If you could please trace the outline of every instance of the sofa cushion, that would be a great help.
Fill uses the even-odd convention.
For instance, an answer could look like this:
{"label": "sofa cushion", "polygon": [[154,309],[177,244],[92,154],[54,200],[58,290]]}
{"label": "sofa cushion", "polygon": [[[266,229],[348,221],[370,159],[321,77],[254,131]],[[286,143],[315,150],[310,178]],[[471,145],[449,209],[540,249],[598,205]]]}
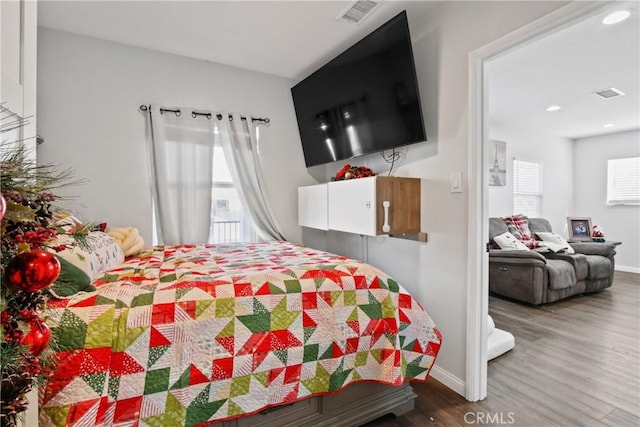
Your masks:
{"label": "sofa cushion", "polygon": [[604,257],[599,255],[582,255],[586,258],[586,262],[588,266],[588,279],[603,279],[611,277],[613,273],[612,264],[609,258]]}
{"label": "sofa cushion", "polygon": [[500,249],[499,247],[493,240],[494,237],[502,234],[509,231],[508,230],[505,223],[501,218],[489,218],[489,249]]}
{"label": "sofa cushion", "polygon": [[541,218],[528,218],[529,222],[529,228],[532,233],[545,232],[552,232],[552,227],[548,220]]}
{"label": "sofa cushion", "polygon": [[575,271],[576,281],[581,281],[587,278],[588,274],[588,265],[586,256],[582,254],[554,253],[544,253],[545,257],[552,259],[561,260],[566,262],[570,264]]}
{"label": "sofa cushion", "polygon": [[574,268],[569,262],[557,259],[549,259],[546,264],[548,275],[548,285],[549,289],[555,289],[553,290],[568,288],[574,286],[576,282],[576,277]]}

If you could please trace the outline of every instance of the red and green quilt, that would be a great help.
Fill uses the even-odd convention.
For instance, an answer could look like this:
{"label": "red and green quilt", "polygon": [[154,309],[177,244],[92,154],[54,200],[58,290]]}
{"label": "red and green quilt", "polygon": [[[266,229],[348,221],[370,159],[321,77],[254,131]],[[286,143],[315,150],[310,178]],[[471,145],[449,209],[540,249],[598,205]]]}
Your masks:
{"label": "red and green quilt", "polygon": [[268,242],[252,244],[161,246],[150,248],[93,282],[98,291],[50,302],[50,325],[58,345],[56,370],[40,391],[40,425],[113,426],[189,426],[206,425],[320,394],[337,392],[349,384],[365,380],[397,385],[412,379],[425,380],[440,348],[441,336],[426,312],[399,284],[378,269],[358,261],[285,242]]}

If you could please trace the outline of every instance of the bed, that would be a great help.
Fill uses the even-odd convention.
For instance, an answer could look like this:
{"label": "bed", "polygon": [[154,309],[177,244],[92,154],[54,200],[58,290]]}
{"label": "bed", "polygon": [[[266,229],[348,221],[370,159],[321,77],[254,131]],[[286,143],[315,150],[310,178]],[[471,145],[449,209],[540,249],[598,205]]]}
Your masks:
{"label": "bed", "polygon": [[93,281],[96,290],[49,301],[49,323],[57,346],[55,370],[40,388],[39,425],[116,426],[203,426],[219,423],[226,426],[261,425],[357,425],[389,412],[400,414],[413,408],[414,395],[408,381],[426,379],[440,348],[441,334],[420,304],[389,276],[365,263],[286,242],[265,242],[250,244],[159,246],[148,248]]}

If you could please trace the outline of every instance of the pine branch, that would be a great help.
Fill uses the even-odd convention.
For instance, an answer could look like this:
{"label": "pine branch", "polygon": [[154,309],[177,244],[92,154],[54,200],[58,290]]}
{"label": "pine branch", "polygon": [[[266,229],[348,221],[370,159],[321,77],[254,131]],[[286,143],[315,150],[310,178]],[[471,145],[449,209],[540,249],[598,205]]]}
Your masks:
{"label": "pine branch", "polygon": [[37,198],[43,193],[47,193],[64,186],[75,185],[86,183],[86,180],[77,180],[73,179],[74,172],[70,169],[66,169],[59,171],[57,165],[47,164],[39,165],[30,157],[25,144],[15,142],[4,145],[0,150],[0,187],[3,193],[18,193],[27,198]]}

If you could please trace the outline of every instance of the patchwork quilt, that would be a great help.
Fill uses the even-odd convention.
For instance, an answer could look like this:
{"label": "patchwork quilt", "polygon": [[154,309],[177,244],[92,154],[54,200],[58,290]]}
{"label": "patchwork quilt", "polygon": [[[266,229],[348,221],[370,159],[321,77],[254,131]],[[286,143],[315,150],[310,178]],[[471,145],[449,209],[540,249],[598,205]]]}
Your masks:
{"label": "patchwork quilt", "polygon": [[267,242],[254,244],[154,246],[95,280],[96,291],[50,302],[49,323],[58,346],[56,369],[40,392],[40,425],[117,426],[204,426],[320,394],[337,392],[349,384],[367,380],[396,385],[412,379],[425,380],[440,348],[441,336],[428,314],[399,284],[379,270],[365,263],[285,242]]}

